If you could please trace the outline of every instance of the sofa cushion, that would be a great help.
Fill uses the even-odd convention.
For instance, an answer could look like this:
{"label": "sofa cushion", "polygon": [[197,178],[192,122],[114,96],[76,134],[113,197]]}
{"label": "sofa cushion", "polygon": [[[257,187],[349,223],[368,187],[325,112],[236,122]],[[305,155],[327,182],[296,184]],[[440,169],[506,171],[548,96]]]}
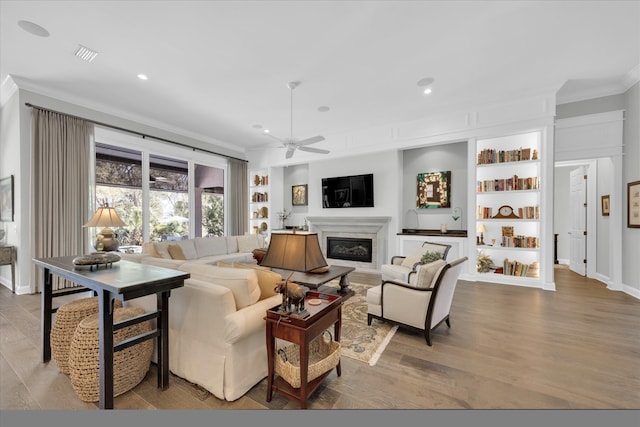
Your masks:
{"label": "sofa cushion", "polygon": [[445,260],[440,259],[430,263],[424,264],[419,266],[416,273],[410,277],[410,284],[417,288],[432,288],[434,284],[434,279],[442,268],[447,264]]}
{"label": "sofa cushion", "polygon": [[148,255],[154,257],[158,258],[162,257],[158,253],[156,249],[155,244],[151,242],[147,242],[142,244],[142,254]]}
{"label": "sofa cushion", "polygon": [[258,277],[258,282],[261,292],[260,300],[265,299],[277,294],[275,288],[278,282],[283,280],[281,274],[274,272],[269,268],[260,266],[256,264],[252,264],[240,262],[234,262],[230,263],[222,262],[218,262],[218,266],[222,266],[236,268],[252,269],[255,270]]}
{"label": "sofa cushion", "polygon": [[168,251],[168,247],[170,243],[171,242],[164,241],[166,242],[158,242],[154,243],[154,248],[155,246],[156,252],[160,258],[171,259],[171,256]]}
{"label": "sofa cushion", "polygon": [[209,265],[186,262],[179,267],[180,270],[190,273],[191,278],[205,282],[211,283],[228,288],[233,294],[235,301],[237,310],[253,304],[259,300],[261,293],[258,281],[257,274],[252,270],[245,269],[220,267]]}
{"label": "sofa cushion", "polygon": [[215,237],[199,237],[194,239],[195,248],[197,253],[197,257],[200,258],[207,256],[227,254],[227,240],[225,237],[217,236]]}
{"label": "sofa cushion", "polygon": [[196,259],[199,257],[196,250],[195,246],[194,239],[185,239],[171,242],[171,244],[176,244],[180,246],[187,260]]}
{"label": "sofa cushion", "polygon": [[186,260],[186,259],[185,255],[180,245],[175,244],[170,244],[168,247],[168,251],[172,259],[177,260]]}
{"label": "sofa cushion", "polygon": [[229,254],[238,252],[238,244],[237,237],[235,236],[228,236],[226,237],[227,249],[227,253]]}
{"label": "sofa cushion", "polygon": [[258,235],[254,234],[247,234],[242,236],[237,236],[238,248],[238,252],[251,252],[255,249],[261,247],[258,239]]}

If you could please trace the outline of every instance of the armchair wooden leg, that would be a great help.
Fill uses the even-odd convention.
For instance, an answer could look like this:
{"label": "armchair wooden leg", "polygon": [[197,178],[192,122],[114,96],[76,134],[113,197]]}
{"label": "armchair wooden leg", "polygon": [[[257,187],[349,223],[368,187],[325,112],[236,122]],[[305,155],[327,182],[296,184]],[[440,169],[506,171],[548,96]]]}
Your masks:
{"label": "armchair wooden leg", "polygon": [[426,341],[428,345],[428,346],[432,346],[432,344],[430,335],[430,331],[428,328],[424,333]]}
{"label": "armchair wooden leg", "polygon": [[449,328],[451,327],[450,320],[448,316],[447,317],[445,320],[446,323]]}
{"label": "armchair wooden leg", "polygon": [[367,324],[370,326],[372,322],[372,316],[373,315],[369,314],[367,316]]}

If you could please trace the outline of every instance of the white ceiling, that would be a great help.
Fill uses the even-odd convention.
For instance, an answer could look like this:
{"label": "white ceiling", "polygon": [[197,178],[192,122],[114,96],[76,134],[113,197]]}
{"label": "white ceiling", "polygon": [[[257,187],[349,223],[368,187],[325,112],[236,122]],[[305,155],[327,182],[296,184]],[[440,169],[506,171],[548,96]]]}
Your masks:
{"label": "white ceiling", "polygon": [[[0,1],[0,67],[2,83],[9,74],[20,87],[201,140],[246,149],[275,144],[252,125],[268,127],[275,136],[288,137],[291,131],[289,81],[302,82],[294,92],[293,133],[298,139],[358,130],[387,123],[400,123],[451,110],[559,89],[559,103],[624,92],[637,81],[640,61],[640,1],[32,1]],[[49,31],[50,37],[37,37],[18,27],[18,20],[32,21]],[[85,62],[73,55],[79,43],[100,52],[92,63]],[[423,77],[434,77],[433,93],[425,97],[416,83]],[[139,81],[137,73],[147,73],[149,81]],[[330,106],[330,112],[318,112],[318,106]]]}

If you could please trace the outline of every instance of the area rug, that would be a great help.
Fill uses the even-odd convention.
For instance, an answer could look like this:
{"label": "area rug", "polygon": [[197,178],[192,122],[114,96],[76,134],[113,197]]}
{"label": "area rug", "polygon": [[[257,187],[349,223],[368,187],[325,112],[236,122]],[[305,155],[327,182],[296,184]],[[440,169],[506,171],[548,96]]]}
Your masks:
{"label": "area rug", "polygon": [[[342,314],[341,341],[341,355],[374,366],[399,327],[374,319],[371,326],[367,325],[367,315],[366,290],[372,286],[350,282],[350,288],[356,293],[343,303]],[[338,282],[333,280],[325,286],[339,287]]]}

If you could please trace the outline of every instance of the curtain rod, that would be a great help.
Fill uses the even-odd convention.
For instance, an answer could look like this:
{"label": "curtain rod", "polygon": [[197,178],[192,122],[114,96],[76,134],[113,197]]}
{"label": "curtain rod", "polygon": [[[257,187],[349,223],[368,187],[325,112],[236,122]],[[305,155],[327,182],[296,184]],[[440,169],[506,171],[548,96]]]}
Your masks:
{"label": "curtain rod", "polygon": [[127,129],[113,125],[88,119],[78,116],[69,114],[27,103],[25,103],[26,106],[32,108],[36,108],[44,111],[56,113],[83,120],[90,122],[94,124],[118,130],[141,136],[144,139],[149,138],[168,143],[191,149],[194,151],[198,150],[201,151],[231,159],[247,162],[247,160],[204,149],[195,147],[182,143],[155,136],[145,134],[140,132]]}

